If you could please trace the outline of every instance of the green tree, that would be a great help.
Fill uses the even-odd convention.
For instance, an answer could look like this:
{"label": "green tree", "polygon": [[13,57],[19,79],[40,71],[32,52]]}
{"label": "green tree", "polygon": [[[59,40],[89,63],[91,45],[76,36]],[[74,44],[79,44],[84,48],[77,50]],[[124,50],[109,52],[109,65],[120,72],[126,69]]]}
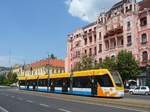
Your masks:
{"label": "green tree", "polygon": [[0,75],[0,85],[3,85],[6,78],[4,75]]}
{"label": "green tree", "polygon": [[123,81],[127,80],[136,76],[139,74],[140,70],[138,63],[135,59],[131,52],[125,51],[127,50],[123,50],[121,51],[120,51],[117,57],[117,68],[122,77]]}
{"label": "green tree", "polygon": [[7,77],[9,84],[16,83],[17,81],[17,74],[15,73],[9,72],[7,76]]}
{"label": "green tree", "polygon": [[8,85],[9,82],[5,75],[0,75],[0,85]]}
{"label": "green tree", "polygon": [[57,57],[53,54],[51,54],[50,57],[52,59],[57,59]]}
{"label": "green tree", "polygon": [[94,67],[94,58],[91,56],[89,56],[83,55],[80,60],[80,62],[76,63],[76,64],[73,70],[76,71],[83,70],[87,70],[95,68]]}
{"label": "green tree", "polygon": [[117,70],[117,67],[116,60],[112,58],[108,57],[107,57],[103,60],[102,64],[100,64],[101,69],[102,68],[105,68],[111,70]]}

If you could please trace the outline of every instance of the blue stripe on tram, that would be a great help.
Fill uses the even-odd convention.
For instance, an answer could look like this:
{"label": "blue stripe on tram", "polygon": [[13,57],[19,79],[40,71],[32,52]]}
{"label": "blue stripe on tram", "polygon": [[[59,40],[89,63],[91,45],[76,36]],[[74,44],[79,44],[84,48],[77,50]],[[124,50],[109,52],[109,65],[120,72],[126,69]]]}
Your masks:
{"label": "blue stripe on tram", "polygon": [[[92,95],[91,92],[92,91],[76,91],[78,90],[74,91],[70,92],[71,91],[66,92],[62,92],[62,90],[54,90],[54,93],[64,93],[69,94],[82,95],[88,95],[88,96]],[[34,90],[42,92],[48,92],[47,89],[48,88],[38,88]],[[25,90],[31,90],[32,91],[34,89],[30,88],[28,89],[25,87],[20,87],[20,89]],[[53,91],[48,91],[51,92]]]}

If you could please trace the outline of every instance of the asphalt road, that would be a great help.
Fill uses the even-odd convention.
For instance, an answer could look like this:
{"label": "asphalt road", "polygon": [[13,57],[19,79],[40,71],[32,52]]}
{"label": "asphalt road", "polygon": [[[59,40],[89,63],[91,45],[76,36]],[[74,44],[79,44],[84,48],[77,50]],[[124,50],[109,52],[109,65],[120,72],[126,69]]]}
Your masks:
{"label": "asphalt road", "polygon": [[126,93],[124,98],[137,99],[138,99],[141,100],[139,99],[144,100],[149,100],[150,102],[150,95],[146,96],[147,95],[131,95],[127,93],[127,95]]}
{"label": "asphalt road", "polygon": [[36,94],[29,94],[25,92],[22,93],[15,89],[0,89],[0,112],[139,112],[142,110],[139,110],[114,106],[101,104],[98,105],[85,103],[69,101],[64,100],[60,99],[56,98],[58,99],[53,98],[53,96],[49,97],[43,96]]}

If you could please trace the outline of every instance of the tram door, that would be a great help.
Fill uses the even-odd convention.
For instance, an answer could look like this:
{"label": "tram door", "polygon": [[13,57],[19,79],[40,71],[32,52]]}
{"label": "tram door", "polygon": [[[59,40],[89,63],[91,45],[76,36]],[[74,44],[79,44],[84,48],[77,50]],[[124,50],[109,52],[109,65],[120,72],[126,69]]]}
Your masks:
{"label": "tram door", "polygon": [[62,86],[63,84],[62,88],[62,92],[68,92],[68,84],[69,82],[67,78],[65,78],[64,80],[63,78]]}
{"label": "tram door", "polygon": [[92,96],[97,96],[97,81],[95,77],[92,77],[91,82],[91,86],[92,84],[91,88],[92,92]]}
{"label": "tram door", "polygon": [[54,80],[51,80],[50,91],[53,92],[55,91],[55,85],[54,82],[55,84]]}

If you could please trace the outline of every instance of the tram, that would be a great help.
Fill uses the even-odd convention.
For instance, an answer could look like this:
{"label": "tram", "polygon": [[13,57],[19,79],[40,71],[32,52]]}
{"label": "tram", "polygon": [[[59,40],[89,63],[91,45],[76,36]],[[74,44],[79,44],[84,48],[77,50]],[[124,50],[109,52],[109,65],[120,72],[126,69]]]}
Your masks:
{"label": "tram", "polygon": [[36,91],[45,92],[55,93],[59,93],[79,95],[93,96],[106,97],[124,97],[124,88],[122,80],[119,73],[117,71],[111,72],[106,69],[100,69],[96,70],[92,70],[80,71],[68,73],[55,74],[34,76],[30,76],[18,77],[19,87],[19,89]]}

